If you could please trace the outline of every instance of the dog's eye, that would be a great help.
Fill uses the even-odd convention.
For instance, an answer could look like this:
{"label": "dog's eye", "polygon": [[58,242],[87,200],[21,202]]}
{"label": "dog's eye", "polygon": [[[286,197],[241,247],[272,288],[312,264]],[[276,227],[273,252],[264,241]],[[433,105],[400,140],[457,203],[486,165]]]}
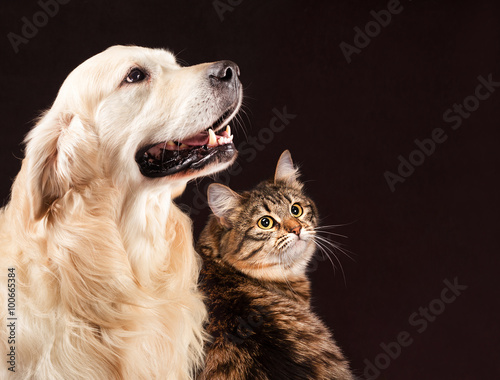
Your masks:
{"label": "dog's eye", "polygon": [[131,70],[125,80],[129,83],[134,83],[139,82],[145,79],[146,75],[144,72],[137,68]]}

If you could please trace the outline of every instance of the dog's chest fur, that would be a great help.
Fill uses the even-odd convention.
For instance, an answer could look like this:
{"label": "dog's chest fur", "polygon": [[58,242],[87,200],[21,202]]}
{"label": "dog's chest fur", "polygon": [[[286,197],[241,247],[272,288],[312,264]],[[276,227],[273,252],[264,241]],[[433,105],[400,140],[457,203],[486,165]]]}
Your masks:
{"label": "dog's chest fur", "polygon": [[[191,222],[171,201],[167,192],[153,198],[141,197],[128,202],[120,198],[120,192],[104,181],[98,182],[85,193],[72,192],[56,203],[46,219],[22,232],[28,215],[23,209],[21,200],[13,202],[0,214],[0,225],[18,231],[18,235],[3,233],[0,238],[3,249],[1,256],[1,275],[5,276],[9,265],[17,268],[17,311],[23,327],[18,330],[17,356],[20,378],[30,377],[52,379],[66,378],[147,379],[155,378],[176,379],[190,379],[190,373],[200,360],[202,343],[202,326],[205,316],[205,309],[196,287],[199,264],[192,243]],[[23,193],[23,172],[14,185],[13,198]],[[6,342],[5,329],[2,329],[2,342]],[[59,358],[72,358],[66,361]]]}

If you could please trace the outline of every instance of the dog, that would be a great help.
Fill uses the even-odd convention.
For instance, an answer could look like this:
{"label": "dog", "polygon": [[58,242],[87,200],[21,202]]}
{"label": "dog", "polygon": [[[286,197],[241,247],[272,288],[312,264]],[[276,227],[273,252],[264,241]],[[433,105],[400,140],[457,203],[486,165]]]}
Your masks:
{"label": "dog", "polygon": [[52,106],[41,117],[26,137],[25,157],[13,185],[9,203],[0,212],[0,274],[4,290],[0,291],[0,340],[4,354],[0,367],[1,378],[44,379],[191,379],[203,360],[205,307],[197,286],[200,262],[193,245],[191,220],[171,200],[182,192],[189,180],[225,169],[236,159],[229,123],[241,107],[242,93],[238,66],[229,60],[181,67],[169,51],[132,46],[113,46],[82,63],[65,80]]}

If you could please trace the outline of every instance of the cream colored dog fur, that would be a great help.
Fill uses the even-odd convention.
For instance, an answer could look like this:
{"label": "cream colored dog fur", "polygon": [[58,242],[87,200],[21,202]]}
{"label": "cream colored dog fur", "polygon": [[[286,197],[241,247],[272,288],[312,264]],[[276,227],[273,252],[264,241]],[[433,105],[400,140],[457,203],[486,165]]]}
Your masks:
{"label": "cream colored dog fur", "polygon": [[[27,137],[25,155],[20,172],[14,182],[10,202],[0,213],[0,307],[2,356],[0,374],[1,379],[191,379],[194,371],[202,363],[203,323],[207,314],[196,285],[200,262],[193,248],[191,222],[172,202],[172,197],[180,193],[189,179],[225,168],[228,164],[213,165],[203,171],[190,175],[145,179],[139,171],[133,156],[140,145],[157,141],[179,140],[204,129],[221,115],[217,98],[206,84],[206,64],[180,68],[172,54],[165,50],[115,46],[89,59],[74,70],[65,81],[53,105],[42,117]],[[7,268],[15,268],[15,365],[15,373],[8,370],[5,353],[9,351],[7,321]],[[125,83],[124,79],[134,66],[145,68],[149,74],[144,83]]]}

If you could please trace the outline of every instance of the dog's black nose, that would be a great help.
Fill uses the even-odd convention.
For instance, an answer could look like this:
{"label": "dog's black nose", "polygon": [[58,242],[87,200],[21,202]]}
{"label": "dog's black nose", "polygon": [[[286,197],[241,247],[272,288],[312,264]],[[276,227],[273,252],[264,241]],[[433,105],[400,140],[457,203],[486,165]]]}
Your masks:
{"label": "dog's black nose", "polygon": [[240,73],[239,67],[234,62],[227,60],[214,62],[208,69],[208,75],[211,81],[214,85],[223,84],[230,85],[228,86],[235,85],[238,81],[238,77]]}

